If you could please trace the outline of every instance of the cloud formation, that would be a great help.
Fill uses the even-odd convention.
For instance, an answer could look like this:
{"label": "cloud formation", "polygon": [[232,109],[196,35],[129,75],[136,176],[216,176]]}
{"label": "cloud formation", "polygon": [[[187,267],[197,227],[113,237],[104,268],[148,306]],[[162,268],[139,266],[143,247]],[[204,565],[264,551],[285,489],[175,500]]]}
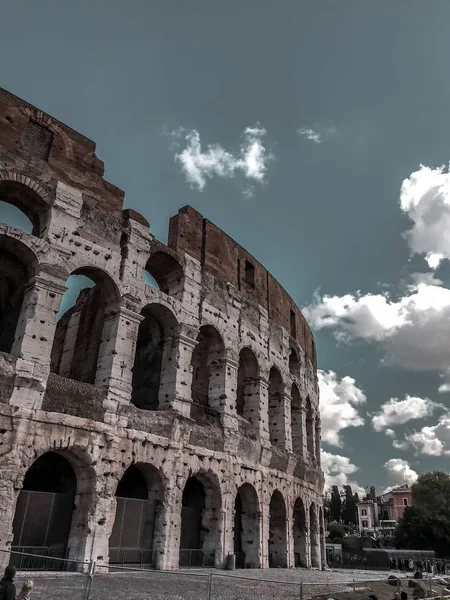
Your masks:
{"label": "cloud formation", "polygon": [[342,441],[340,437],[340,432],[349,427],[357,427],[364,424],[364,420],[358,412],[358,408],[366,402],[366,394],[359,388],[358,388],[354,379],[348,376],[339,379],[336,373],[332,371],[327,371],[318,370],[318,378],[320,394],[320,406],[322,433],[322,441],[338,447],[342,447]]}
{"label": "cloud formation", "polygon": [[301,137],[305,139],[313,142],[319,144],[329,139],[337,134],[337,130],[333,127],[325,127],[319,124],[314,126],[314,128],[309,127],[301,128],[297,128],[297,134]]}
{"label": "cloud formation", "polygon": [[387,480],[387,487],[386,491],[405,484],[412,485],[416,481],[418,476],[417,472],[412,469],[407,461],[399,458],[392,458],[383,465],[386,472]]}
{"label": "cloud formation", "polygon": [[417,454],[432,456],[450,456],[450,414],[448,413],[440,417],[437,424],[432,426],[423,426],[420,430],[404,436],[404,440],[394,442],[394,447],[404,450],[413,448]]}
{"label": "cloud formation", "polygon": [[[202,149],[199,131],[186,131],[182,129],[172,133],[173,138],[179,138],[183,134],[186,145],[184,149],[175,154],[175,160],[181,165],[181,169],[192,188],[202,191],[205,187],[208,180],[217,177],[226,179],[233,178],[240,174],[247,180],[259,183],[264,183],[267,170],[267,163],[273,159],[273,154],[264,147],[262,140],[266,133],[264,128],[256,126],[246,128],[243,137],[243,141],[238,152],[234,153],[228,151],[218,144],[208,145],[206,149]],[[246,196],[250,196],[249,187],[246,186]]]}
{"label": "cloud formation", "polygon": [[441,406],[427,398],[413,397],[406,394],[405,399],[401,400],[397,398],[392,398],[381,406],[379,412],[372,417],[372,424],[375,431],[380,432],[384,431],[388,436],[392,437],[393,432],[390,426],[402,425],[411,420],[424,418],[432,415],[435,409]]}
{"label": "cloud formation", "polygon": [[411,287],[406,295],[397,300],[392,299],[388,293],[363,295],[359,292],[342,296],[316,295],[311,305],[304,308],[304,315],[311,325],[318,329],[333,328],[336,339],[347,342],[357,338],[378,344],[385,353],[385,363],[398,365],[412,370],[435,370],[447,373],[450,361],[450,290],[437,285],[419,283]]}
{"label": "cloud formation", "polygon": [[430,268],[436,269],[443,259],[450,259],[450,237],[448,233],[450,226],[450,175],[446,167],[432,168],[421,165],[419,170],[412,173],[402,184],[400,194],[400,204],[401,208],[413,222],[412,228],[404,234],[406,240],[412,254],[423,254]]}
{"label": "cloud formation", "polygon": [[336,485],[340,487],[344,485],[351,485],[354,493],[358,493],[360,496],[364,495],[365,491],[361,485],[349,477],[359,470],[355,465],[351,463],[348,457],[333,454],[321,449],[321,462],[325,477],[325,490],[328,490],[332,485]]}

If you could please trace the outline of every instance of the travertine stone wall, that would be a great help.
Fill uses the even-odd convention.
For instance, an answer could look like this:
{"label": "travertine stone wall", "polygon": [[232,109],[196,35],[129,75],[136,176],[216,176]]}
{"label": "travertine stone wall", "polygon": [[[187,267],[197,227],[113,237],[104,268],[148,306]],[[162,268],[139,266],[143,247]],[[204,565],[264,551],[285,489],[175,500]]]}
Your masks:
{"label": "travertine stone wall", "polygon": [[[75,504],[67,544],[67,557],[109,564],[110,537],[116,519],[116,487],[131,464],[137,466],[147,483],[150,505],[155,508],[151,545],[156,568],[171,569],[179,566],[183,494],[188,479],[195,476],[204,490],[204,506],[201,516],[201,550],[220,568],[239,545],[245,555],[245,566],[324,566],[322,497],[323,477],[320,466],[320,423],[316,356],[313,336],[299,309],[275,279],[242,247],[191,207],[182,208],[170,222],[168,247],[154,238],[144,217],[132,210],[122,210],[123,193],[103,179],[103,164],[95,155],[95,143],[7,92],[0,89],[0,199],[19,207],[32,221],[32,235],[0,223],[0,547],[9,548],[14,541],[13,524],[16,504],[28,470],[39,457],[53,451],[67,458],[76,476]],[[57,322],[69,275],[85,275],[97,285],[81,293],[75,305]],[[144,284],[145,269],[156,279],[160,290]],[[241,542],[236,542],[236,521],[241,519]]]}

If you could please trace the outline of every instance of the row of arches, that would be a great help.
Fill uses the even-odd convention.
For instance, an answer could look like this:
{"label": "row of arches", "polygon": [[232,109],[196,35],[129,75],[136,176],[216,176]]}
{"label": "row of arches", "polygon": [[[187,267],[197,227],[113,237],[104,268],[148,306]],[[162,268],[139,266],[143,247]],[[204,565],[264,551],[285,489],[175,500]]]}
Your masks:
{"label": "row of arches", "polygon": [[[182,493],[181,506],[169,514],[170,504],[166,498],[170,491],[159,470],[152,465],[138,463],[128,467],[117,485],[111,508],[114,513],[108,544],[109,563],[149,564],[155,567],[167,566],[162,557],[166,549],[164,542],[168,534],[167,528],[175,525],[178,553],[172,560],[176,566],[218,566],[218,556],[222,553],[223,513],[221,489],[216,475],[208,471],[192,474],[186,479]],[[17,502],[14,516],[12,549],[61,558],[71,554],[69,546],[77,548],[76,539],[80,525],[92,509],[94,483],[86,478],[86,470],[74,469],[67,456],[51,451],[40,456],[27,471]],[[271,495],[268,513],[268,531],[264,532],[261,501],[255,488],[249,483],[244,483],[236,490],[233,514],[233,549],[237,568],[262,568],[265,543],[269,567],[290,567],[289,549],[292,544],[296,566],[323,567],[322,544],[322,508],[312,504],[307,508],[300,497],[296,499],[291,516],[282,493],[276,488]]]}

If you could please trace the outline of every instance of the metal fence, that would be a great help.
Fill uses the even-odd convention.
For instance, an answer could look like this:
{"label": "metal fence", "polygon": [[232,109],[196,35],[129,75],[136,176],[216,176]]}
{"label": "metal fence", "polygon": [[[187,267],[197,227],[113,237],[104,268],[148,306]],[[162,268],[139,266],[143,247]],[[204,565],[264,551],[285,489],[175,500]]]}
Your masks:
{"label": "metal fence", "polygon": [[[311,600],[316,597],[331,598],[346,592],[355,592],[367,597],[371,592],[379,597],[382,586],[386,592],[388,571],[367,579],[368,574],[360,572],[348,573],[341,571],[322,573],[300,569],[273,569],[256,573],[242,570],[232,572],[200,568],[181,569],[177,571],[162,571],[127,565],[101,565],[27,553],[13,552],[0,553],[3,564],[12,563],[17,567],[16,585],[19,591],[24,580],[31,578],[34,583],[32,595],[33,600],[110,600],[115,597],[130,600],[165,600],[169,598],[176,600],[255,600]],[[424,580],[417,580],[417,584],[423,587],[428,597],[449,595],[445,590],[448,585],[443,579],[424,574]],[[411,578],[400,577],[389,590],[410,592],[408,585]]]}

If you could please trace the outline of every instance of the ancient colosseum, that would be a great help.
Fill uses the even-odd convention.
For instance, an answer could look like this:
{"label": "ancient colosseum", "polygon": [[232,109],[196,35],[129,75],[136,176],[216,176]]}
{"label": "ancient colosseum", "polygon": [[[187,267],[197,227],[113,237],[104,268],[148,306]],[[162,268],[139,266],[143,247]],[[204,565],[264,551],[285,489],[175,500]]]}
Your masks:
{"label": "ancient colosseum", "polygon": [[[0,222],[0,548],[109,564],[139,563],[167,570],[189,565],[224,567],[235,560],[237,567],[257,568],[301,566],[323,568],[325,561],[322,503],[323,476],[320,466],[320,428],[316,356],[313,336],[299,309],[271,274],[235,241],[189,206],[182,208],[169,222],[168,246],[153,238],[146,218],[131,209],[123,210],[124,193],[103,179],[104,167],[91,140],[4,90],[0,90],[0,200],[23,212],[31,224],[28,232]],[[76,301],[60,318],[60,309],[69,278],[89,282]],[[145,283],[151,275],[155,285]]]}

